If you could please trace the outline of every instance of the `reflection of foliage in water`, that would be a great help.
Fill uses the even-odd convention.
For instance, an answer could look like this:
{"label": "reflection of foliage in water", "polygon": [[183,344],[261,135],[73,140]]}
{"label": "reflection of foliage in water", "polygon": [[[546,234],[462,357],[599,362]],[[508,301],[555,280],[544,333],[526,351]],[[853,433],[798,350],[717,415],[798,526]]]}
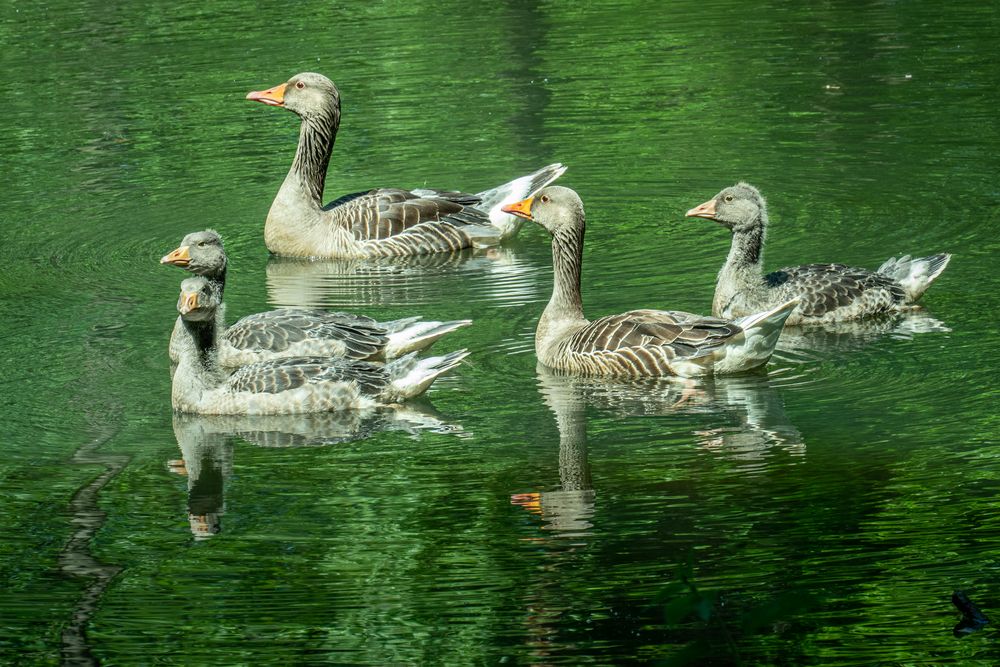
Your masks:
{"label": "reflection of foliage in water", "polygon": [[676,580],[664,587],[657,597],[662,605],[664,632],[689,637],[687,643],[657,660],[656,664],[668,667],[706,664],[704,660],[723,661],[727,664],[758,664],[758,659],[751,657],[741,657],[741,642],[748,637],[761,634],[782,634],[794,625],[802,625],[798,618],[823,604],[820,597],[792,588],[761,600],[741,600],[721,589],[699,587],[695,580],[694,569],[690,561],[678,568],[675,574]]}

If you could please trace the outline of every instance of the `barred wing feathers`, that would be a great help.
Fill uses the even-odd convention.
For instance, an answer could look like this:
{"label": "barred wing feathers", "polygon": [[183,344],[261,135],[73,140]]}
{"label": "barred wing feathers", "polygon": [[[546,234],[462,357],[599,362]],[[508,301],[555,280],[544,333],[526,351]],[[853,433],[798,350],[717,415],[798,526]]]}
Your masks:
{"label": "barred wing feathers", "polygon": [[261,362],[241,367],[229,379],[227,383],[230,389],[235,392],[276,394],[308,385],[339,382],[355,382],[362,393],[372,396],[378,395],[388,384],[390,379],[384,366],[365,362],[332,360],[326,357],[291,357],[282,359]]}
{"label": "barred wing feathers", "polygon": [[783,288],[789,296],[799,298],[799,312],[806,317],[820,317],[839,308],[848,307],[863,309],[867,312],[882,312],[905,300],[905,291],[899,283],[888,276],[861,268],[856,268],[841,264],[811,264],[784,268],[769,274],[765,278],[771,288]]}
{"label": "barred wing feathers", "polygon": [[587,371],[597,374],[609,374],[635,376],[657,376],[674,374],[670,367],[674,359],[703,357],[743,332],[741,328],[733,322],[676,311],[647,310],[632,311],[595,320],[568,340],[567,349]]}

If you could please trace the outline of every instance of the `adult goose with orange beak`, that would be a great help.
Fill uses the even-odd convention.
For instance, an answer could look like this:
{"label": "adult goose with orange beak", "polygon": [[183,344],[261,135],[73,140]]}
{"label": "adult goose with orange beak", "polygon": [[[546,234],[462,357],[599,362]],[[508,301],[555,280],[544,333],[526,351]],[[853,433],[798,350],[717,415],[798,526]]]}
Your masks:
{"label": "adult goose with orange beak", "polygon": [[[419,315],[393,321],[379,322],[367,316],[314,309],[285,308],[246,315],[227,328],[225,324],[225,306],[221,302],[226,282],[228,260],[220,235],[212,229],[186,234],[179,246],[161,259],[161,264],[177,266],[193,274],[205,277],[216,292],[220,303],[216,310],[218,365],[231,369],[254,362],[291,356],[312,355],[374,361],[385,361],[428,348],[447,333],[471,324],[472,320],[440,321],[423,321]],[[170,338],[169,350],[171,361],[177,363],[181,323],[179,319]]]}
{"label": "adult goose with orange beak", "polygon": [[540,362],[549,367],[582,375],[597,375],[633,378],[676,375],[686,377],[744,372],[765,364],[771,356],[786,319],[797,303],[793,301],[740,320],[728,320],[682,312],[642,309],[589,321],[583,313],[581,290],[582,253],[585,230],[585,216],[582,200],[572,189],[549,185],[533,197],[504,207],[505,211],[536,222],[552,235],[554,286],[551,298],[541,316],[536,330],[535,351]]}
{"label": "adult goose with orange beak", "polygon": [[412,353],[383,365],[369,362],[320,356],[296,356],[252,363],[241,367],[230,375],[220,372],[217,363],[217,342],[216,311],[221,305],[217,289],[204,277],[196,276],[182,281],[177,306],[180,315],[179,360],[172,378],[172,404],[175,412],[224,415],[272,415],[354,410],[368,410],[401,402],[423,393],[439,376],[457,366],[469,353],[464,349],[446,355],[419,359]]}
{"label": "adult goose with orange beak", "polygon": [[326,174],[341,118],[340,92],[331,80],[321,74],[305,72],[267,90],[249,92],[246,99],[289,110],[301,117],[299,141],[293,163],[270,208],[265,225],[265,243],[272,253],[288,256],[320,258],[358,258],[415,255],[491,246],[517,233],[521,221],[501,211],[502,206],[530,195],[560,176],[566,168],[557,163],[475,195],[453,190],[382,188],[346,195],[324,206],[323,197]]}

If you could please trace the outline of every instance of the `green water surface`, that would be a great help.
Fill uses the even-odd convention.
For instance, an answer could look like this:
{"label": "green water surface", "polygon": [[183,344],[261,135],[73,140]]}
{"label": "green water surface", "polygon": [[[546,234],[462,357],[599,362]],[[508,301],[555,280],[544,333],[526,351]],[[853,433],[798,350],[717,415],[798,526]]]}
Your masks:
{"label": "green water surface", "polygon": [[[998,664],[994,629],[955,638],[951,591],[962,589],[988,614],[1000,616],[1000,443],[996,255],[1000,250],[999,9],[991,2],[531,2],[76,3],[54,0],[1,7],[0,258],[0,385],[0,662],[15,664],[744,664],[751,665]],[[327,197],[381,185],[482,190],[554,161],[570,166],[561,182],[579,191],[589,213],[584,272],[585,309],[596,316],[644,306],[706,312],[729,240],[723,228],[682,214],[741,178],[763,189],[772,212],[766,266],[834,260],[874,268],[890,255],[951,252],[955,258],[914,317],[841,331],[788,334],[765,376],[621,386],[561,377],[535,366],[532,332],[552,286],[548,238],[535,227],[501,250],[386,264],[287,261],[269,257],[262,240],[263,218],[295,152],[296,118],[242,98],[305,69],[326,73],[342,88],[343,121],[328,177]],[[223,234],[230,255],[229,318],[281,305],[327,306],[379,317],[472,318],[474,325],[448,336],[436,349],[471,348],[470,360],[434,386],[409,419],[331,417],[253,424],[171,416],[166,348],[181,273],[157,263],[186,233],[210,226]]]}

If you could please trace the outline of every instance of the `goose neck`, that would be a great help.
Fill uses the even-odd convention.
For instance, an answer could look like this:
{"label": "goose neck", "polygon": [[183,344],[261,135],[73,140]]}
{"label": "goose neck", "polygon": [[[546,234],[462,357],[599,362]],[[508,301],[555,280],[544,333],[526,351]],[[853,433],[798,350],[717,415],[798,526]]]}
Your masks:
{"label": "goose neck", "polygon": [[312,204],[321,209],[326,175],[339,124],[339,108],[334,107],[324,113],[320,113],[302,118],[299,140],[295,157],[285,183],[285,187],[295,187]]}
{"label": "goose neck", "polygon": [[727,262],[730,266],[740,268],[749,268],[754,267],[759,270],[762,265],[765,236],[765,225],[760,222],[747,228],[733,231],[733,240]]}
{"label": "goose neck", "polygon": [[585,229],[582,225],[576,228],[560,230],[554,234],[552,245],[554,280],[553,293],[543,315],[547,320],[583,320],[581,289],[582,255]]}

